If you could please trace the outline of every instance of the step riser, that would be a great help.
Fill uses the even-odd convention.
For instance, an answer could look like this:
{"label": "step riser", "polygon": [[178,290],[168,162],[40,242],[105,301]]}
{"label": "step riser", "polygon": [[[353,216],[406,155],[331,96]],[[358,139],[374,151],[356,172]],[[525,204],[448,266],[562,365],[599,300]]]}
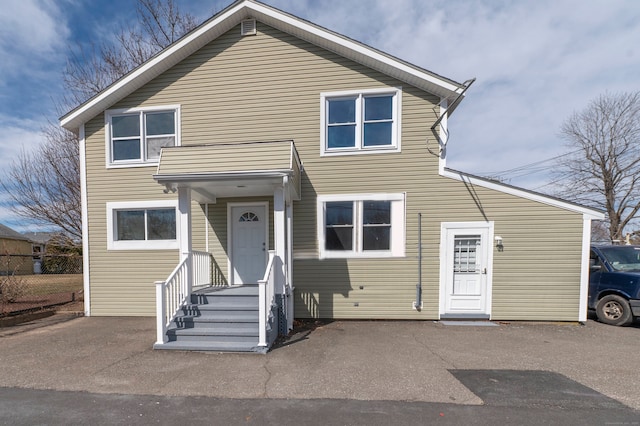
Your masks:
{"label": "step riser", "polygon": [[191,315],[178,315],[176,319],[179,320],[212,321],[221,321],[226,322],[238,320],[240,322],[255,321],[259,321],[259,315],[257,311],[204,311],[199,314]]}
{"label": "step riser", "polygon": [[188,335],[172,336],[168,336],[168,341],[191,342],[199,342],[203,343],[212,344],[216,342],[221,343],[241,343],[257,345],[258,341],[258,336],[211,336],[209,337],[193,335]]}
{"label": "step riser", "polygon": [[233,324],[238,324],[258,326],[258,322],[254,320],[250,319],[242,320],[234,319],[236,320],[197,320],[187,319],[183,320],[177,319],[172,323],[171,328],[181,329],[188,328],[215,328],[216,325],[227,327]]}
{"label": "step riser", "polygon": [[257,307],[253,306],[249,307],[241,307],[237,306],[227,307],[205,307],[201,305],[182,308],[180,313],[177,315],[181,316],[188,317],[198,317],[222,315],[225,316],[236,316],[245,313],[257,316],[259,311]]}
{"label": "step riser", "polygon": [[207,305],[222,306],[226,304],[253,304],[258,305],[259,301],[259,296],[249,295],[244,296],[242,295],[237,296],[231,295],[221,295],[217,296],[211,295],[192,295],[190,302],[197,305]]}

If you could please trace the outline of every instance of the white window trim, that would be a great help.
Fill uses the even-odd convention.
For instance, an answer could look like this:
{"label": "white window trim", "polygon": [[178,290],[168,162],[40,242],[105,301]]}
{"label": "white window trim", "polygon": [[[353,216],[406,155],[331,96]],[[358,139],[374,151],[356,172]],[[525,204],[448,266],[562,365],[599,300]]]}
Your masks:
{"label": "white window trim", "polygon": [[[320,110],[321,114],[320,133],[320,156],[354,155],[397,152],[401,152],[401,147],[402,87],[389,87],[387,88],[358,90],[354,91],[347,91],[325,92],[320,94]],[[383,95],[385,94],[393,95],[393,116],[392,145],[388,146],[377,146],[369,148],[358,146],[351,148],[339,148],[329,149],[327,146],[327,100],[333,98],[374,95]],[[362,140],[362,131],[364,119],[361,108],[356,106],[356,139],[359,144]]]}
{"label": "white window trim", "polygon": [[[107,250],[167,250],[179,248],[180,234],[180,227],[178,221],[178,200],[151,200],[153,201],[113,202],[106,203],[107,226]],[[116,231],[115,212],[120,210],[152,209],[155,208],[174,208],[176,211],[176,239],[168,240],[120,241],[116,240]]]}
{"label": "white window trim", "polygon": [[[374,194],[351,194],[329,195],[321,195],[317,197],[317,234],[319,249],[319,255],[320,259],[331,258],[374,258],[405,257],[406,227],[406,193],[394,193],[390,194],[382,193],[376,193]],[[360,234],[362,227],[362,214],[356,214],[354,221],[354,227],[357,231],[354,241],[355,249],[350,251],[334,251],[325,249],[325,203],[337,201],[350,201],[359,202],[364,201],[391,201],[391,249],[383,251],[365,251],[359,250],[359,243],[355,242],[360,238]]]}
{"label": "white window trim", "polygon": [[[163,105],[159,106],[154,106],[131,108],[105,110],[105,160],[106,168],[121,168],[144,167],[157,166],[159,159],[145,161],[141,159],[135,160],[129,160],[112,162],[111,137],[111,120],[113,116],[128,114],[137,114],[149,112],[174,111],[175,129],[175,146],[181,146],[180,124],[181,110],[181,105]],[[141,138],[144,138],[142,129],[141,127]],[[140,143],[144,144],[144,140]]]}

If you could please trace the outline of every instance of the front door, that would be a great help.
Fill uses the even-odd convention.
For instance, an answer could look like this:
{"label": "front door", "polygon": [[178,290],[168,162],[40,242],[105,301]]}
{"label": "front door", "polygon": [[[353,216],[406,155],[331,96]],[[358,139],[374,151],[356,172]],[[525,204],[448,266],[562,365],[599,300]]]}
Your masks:
{"label": "front door", "polygon": [[230,210],[229,220],[231,221],[230,231],[230,246],[231,250],[230,261],[232,273],[232,284],[236,285],[243,284],[257,284],[258,280],[262,278],[265,271],[267,259],[268,227],[267,207],[263,204],[244,204],[242,205],[233,205]]}
{"label": "front door", "polygon": [[441,282],[441,318],[489,318],[489,294],[490,272],[491,267],[489,253],[490,244],[489,239],[490,230],[489,226],[478,226],[471,224],[453,224],[443,226],[444,254],[442,261],[444,262],[444,282]]}

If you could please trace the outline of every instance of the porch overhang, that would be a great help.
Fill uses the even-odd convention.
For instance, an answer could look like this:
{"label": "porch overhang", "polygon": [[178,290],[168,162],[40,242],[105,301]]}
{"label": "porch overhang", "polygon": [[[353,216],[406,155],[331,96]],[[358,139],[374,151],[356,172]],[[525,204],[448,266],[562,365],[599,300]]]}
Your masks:
{"label": "porch overhang", "polygon": [[162,148],[157,171],[153,176],[153,180],[166,187],[165,192],[174,191],[180,188],[191,188],[192,198],[201,203],[215,203],[217,198],[238,197],[273,196],[275,188],[284,187],[287,200],[299,200],[301,192],[301,175],[303,168],[292,140],[291,141],[262,142],[194,145]]}

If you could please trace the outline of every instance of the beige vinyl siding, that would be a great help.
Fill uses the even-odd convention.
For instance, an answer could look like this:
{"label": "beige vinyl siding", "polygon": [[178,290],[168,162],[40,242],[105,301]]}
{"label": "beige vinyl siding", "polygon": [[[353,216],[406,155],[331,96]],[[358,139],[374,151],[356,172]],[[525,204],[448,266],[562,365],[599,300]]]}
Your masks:
{"label": "beige vinyl siding", "polygon": [[278,142],[239,144],[226,144],[203,146],[187,146],[163,150],[158,169],[158,174],[172,175],[171,174],[223,172],[240,172],[250,170],[291,170],[291,141]]}
{"label": "beige vinyl siding", "polygon": [[[438,143],[430,128],[437,116],[439,98],[258,22],[258,35],[241,38],[238,26],[118,103],[113,108],[170,105],[180,105],[181,145],[293,140],[305,169],[301,177],[302,199],[294,202],[294,282],[297,317],[432,319],[439,317],[440,222],[495,220],[495,234],[504,237],[505,252],[494,252],[493,297],[492,315],[496,319],[577,319],[582,215],[483,188],[468,189],[463,183],[438,176]],[[176,265],[177,252],[106,252],[105,202],[114,201],[173,198],[151,179],[155,167],[105,170],[104,117],[98,116],[87,125],[87,150],[93,314],[153,314],[153,280],[162,279]],[[316,209],[316,195],[406,192],[406,257],[389,259],[342,259],[318,260]],[[320,157],[320,93],[327,92],[402,87],[401,152]],[[226,251],[228,198],[209,205],[209,248],[228,277]],[[417,213],[423,213],[423,311],[412,310],[418,276],[417,253]],[[194,226],[194,247],[202,247],[205,227]],[[195,209],[194,224],[203,223],[203,208]],[[259,152],[248,152],[248,163],[260,163]],[[123,270],[114,271],[114,264]]]}
{"label": "beige vinyl siding", "polygon": [[[105,138],[103,117],[97,117],[85,125],[87,173],[89,244],[89,268],[91,291],[91,315],[100,316],[155,316],[155,281],[166,279],[179,262],[179,250],[107,250],[107,202],[159,200],[176,200],[177,194],[163,194],[163,187],[154,182],[151,176],[155,172],[156,166],[145,167],[105,169]],[[193,245],[195,249],[204,249],[204,237],[203,214],[197,212],[200,208],[195,202],[192,206],[193,218]]]}

